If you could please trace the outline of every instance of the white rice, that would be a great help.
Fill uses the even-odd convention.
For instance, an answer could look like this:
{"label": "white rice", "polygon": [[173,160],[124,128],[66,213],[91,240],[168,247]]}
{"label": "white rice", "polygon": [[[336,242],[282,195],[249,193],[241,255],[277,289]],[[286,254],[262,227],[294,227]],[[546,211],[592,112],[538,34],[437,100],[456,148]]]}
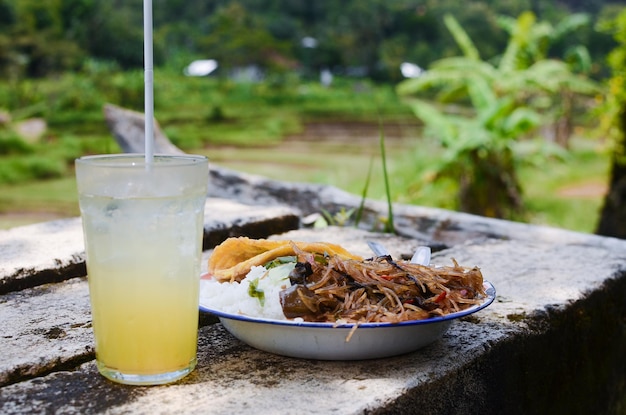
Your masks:
{"label": "white rice", "polygon": [[[282,320],[287,320],[283,313],[279,298],[279,292],[291,285],[288,276],[290,272],[294,267],[296,263],[287,263],[268,270],[261,266],[254,266],[241,283],[233,282],[219,282],[213,279],[202,279],[200,286],[200,302],[202,306],[232,314],[242,314],[252,317]],[[249,292],[251,283],[256,283],[256,291],[263,293],[263,304],[259,298],[251,296]]]}

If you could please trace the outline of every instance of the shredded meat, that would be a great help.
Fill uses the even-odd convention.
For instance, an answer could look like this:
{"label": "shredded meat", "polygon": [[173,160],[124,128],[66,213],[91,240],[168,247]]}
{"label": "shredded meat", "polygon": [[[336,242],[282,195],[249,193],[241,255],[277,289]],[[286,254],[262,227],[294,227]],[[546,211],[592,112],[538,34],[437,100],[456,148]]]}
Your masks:
{"label": "shredded meat", "polygon": [[298,265],[290,277],[293,285],[280,293],[280,300],[286,318],[298,317],[311,322],[332,322],[343,321],[351,323],[382,322],[394,323],[446,315],[481,303],[485,296],[482,273],[478,267],[468,268],[460,266],[454,259],[452,266],[437,267],[420,265],[401,260],[395,261],[389,256],[360,260],[351,259],[335,255],[322,255],[306,252],[294,246],[298,261]]}

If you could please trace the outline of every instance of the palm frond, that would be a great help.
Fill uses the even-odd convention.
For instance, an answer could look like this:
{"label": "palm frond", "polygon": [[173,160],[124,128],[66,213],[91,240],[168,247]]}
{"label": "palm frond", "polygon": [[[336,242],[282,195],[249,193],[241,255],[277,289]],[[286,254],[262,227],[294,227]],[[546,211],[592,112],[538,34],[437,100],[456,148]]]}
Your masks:
{"label": "palm frond", "polygon": [[457,135],[456,120],[458,118],[445,113],[437,108],[434,104],[420,99],[412,99],[408,102],[414,114],[426,125],[426,133],[437,138],[441,142],[444,147],[450,145],[450,143],[454,141]]}
{"label": "palm frond", "polygon": [[444,101],[449,100],[449,97],[459,97],[467,95],[467,85],[477,79],[481,78],[490,81],[498,78],[498,72],[493,66],[486,62],[472,60],[465,57],[455,57],[442,59],[433,63],[427,72],[418,78],[406,80],[399,83],[396,89],[397,93],[404,96],[415,95],[428,90],[441,90],[440,95],[440,99]]}
{"label": "palm frond", "polygon": [[573,92],[585,95],[591,95],[601,91],[601,87],[593,81],[583,77],[580,77],[572,73],[568,65],[562,61],[548,59],[534,63],[524,74],[529,84],[549,92],[555,93],[559,91],[564,87]]}
{"label": "palm frond", "polygon": [[484,78],[476,76],[467,86],[468,92],[473,106],[478,113],[494,105],[497,99],[491,84]]}
{"label": "palm frond", "polygon": [[467,76],[477,72],[488,77],[492,77],[496,75],[497,69],[487,61],[477,61],[463,56],[461,57],[455,57],[443,58],[432,63],[430,68],[437,71],[458,71],[460,75]]}
{"label": "palm frond", "polygon": [[504,21],[509,24],[510,36],[509,42],[501,59],[498,67],[501,72],[509,72],[519,67],[521,61],[520,52],[530,43],[531,31],[536,19],[535,15],[531,12],[524,12],[515,20],[515,24],[513,24],[509,21]]}
{"label": "palm frond", "polygon": [[489,105],[482,109],[483,110],[476,115],[480,125],[485,129],[496,132],[500,132],[502,123],[504,123],[506,119],[513,109],[515,105],[515,101],[509,96],[492,100]]}
{"label": "palm frond", "polygon": [[510,35],[513,35],[518,20],[512,17],[503,15],[500,15],[496,17],[496,22],[500,28],[501,27],[504,30]]}
{"label": "palm frond", "polygon": [[541,116],[535,111],[529,108],[522,107],[514,109],[512,112],[504,121],[505,121],[502,126],[503,136],[515,137],[533,130],[540,126],[542,122]]}
{"label": "palm frond", "polygon": [[585,13],[577,13],[565,17],[557,23],[554,29],[552,36],[554,40],[560,39],[564,37],[568,34],[576,31],[583,27],[587,26],[591,23],[591,19],[589,15]]}
{"label": "palm frond", "polygon": [[454,38],[457,44],[460,48],[465,56],[470,59],[475,60],[481,60],[478,50],[475,46],[471,39],[455,18],[449,14],[444,15],[444,22],[446,26]]}
{"label": "palm frond", "polygon": [[568,48],[565,53],[565,58],[569,65],[577,72],[585,74],[590,74],[592,67],[592,60],[588,49],[583,45],[579,45],[572,47]]}

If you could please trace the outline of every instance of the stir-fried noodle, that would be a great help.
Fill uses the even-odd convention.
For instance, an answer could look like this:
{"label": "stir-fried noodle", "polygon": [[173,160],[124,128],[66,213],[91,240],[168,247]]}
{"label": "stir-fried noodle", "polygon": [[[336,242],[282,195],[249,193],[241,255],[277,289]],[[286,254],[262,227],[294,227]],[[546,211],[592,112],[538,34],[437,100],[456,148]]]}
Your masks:
{"label": "stir-fried noodle", "polygon": [[382,322],[394,323],[446,315],[482,303],[485,295],[481,270],[476,267],[470,268],[462,267],[453,259],[453,266],[425,266],[402,260],[394,261],[389,255],[363,260],[346,259],[336,255],[331,256],[308,253],[295,247],[298,263],[290,275],[291,286],[280,293],[280,301],[286,318],[299,318],[312,322],[340,322],[353,323]]}

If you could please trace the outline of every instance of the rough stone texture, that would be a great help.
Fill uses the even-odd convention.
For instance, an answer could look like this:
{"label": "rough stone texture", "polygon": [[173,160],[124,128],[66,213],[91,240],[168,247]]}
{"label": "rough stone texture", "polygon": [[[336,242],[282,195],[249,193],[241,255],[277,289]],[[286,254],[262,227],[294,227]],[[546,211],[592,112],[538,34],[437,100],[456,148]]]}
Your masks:
{"label": "rough stone texture", "polygon": [[[257,351],[231,337],[219,323],[200,328],[198,369],[177,384],[158,387],[130,387],[113,384],[99,376],[92,361],[72,369],[68,363],[80,364],[91,345],[87,331],[86,292],[83,279],[54,285],[58,288],[41,287],[4,296],[0,316],[22,304],[14,313],[29,313],[35,322],[27,322],[30,331],[39,329],[39,333],[67,333],[46,347],[50,353],[35,352],[30,358],[42,366],[59,356],[65,356],[53,371],[45,370],[37,377],[0,388],[0,413],[28,413],[34,410],[49,413],[201,413],[205,414],[310,413],[422,413],[426,407],[430,414],[622,413],[624,401],[624,375],[626,368],[622,356],[626,341],[623,319],[626,315],[626,240],[599,245],[596,237],[586,235],[556,244],[551,231],[546,239],[520,240],[478,238],[435,253],[432,262],[446,264],[453,258],[463,264],[481,266],[484,276],[497,287],[497,300],[485,310],[455,322],[441,340],[417,352],[388,359],[351,362],[328,362],[288,358]],[[271,236],[275,238],[299,240],[333,240],[362,255],[370,255],[365,240],[374,239],[384,243],[394,255],[408,255],[422,242],[342,227],[317,230],[301,229]],[[46,342],[41,334],[28,334],[23,341],[29,343]],[[26,311],[56,302],[61,307],[49,307],[37,315]]]}
{"label": "rough stone texture", "polygon": [[252,204],[245,204],[224,199],[208,198],[205,207],[205,218],[204,249],[210,249],[230,237],[243,236],[254,238],[265,238],[274,234],[300,228],[300,218],[296,209],[284,205],[266,206],[260,206]]}
{"label": "rough stone texture", "polygon": [[75,218],[47,222],[4,230],[0,230],[0,294],[49,282],[53,282],[77,276],[85,275],[83,238],[80,218]]}
{"label": "rough stone texture", "polygon": [[0,386],[21,380],[44,375],[48,372],[74,368],[77,364],[92,360],[94,356],[90,308],[87,283],[84,278],[77,278],[62,283],[45,285],[8,294],[2,297],[0,303],[0,316],[2,316],[2,330],[0,352]]}
{"label": "rough stone texture", "polygon": [[[482,352],[482,347],[474,341],[471,327],[474,323],[460,322],[440,341],[418,353],[376,361],[326,362],[286,358],[257,351],[235,340],[219,325],[201,328],[198,369],[191,375],[176,385],[147,388],[132,388],[114,385],[98,375],[92,362],[85,364],[76,372],[60,372],[35,380],[3,388],[0,392],[1,410],[6,413],[26,411],[34,407],[34,402],[46,412],[63,411],[70,413],[82,413],[99,412],[106,408],[110,414],[132,413],[143,414],[166,413],[243,414],[296,414],[361,413],[383,407],[408,390],[441,377],[444,373],[462,368],[464,363],[455,356],[462,355],[471,360]],[[54,396],[58,392],[67,394],[66,405],[60,406]],[[92,398],[97,397],[107,397],[109,402]]]}
{"label": "rough stone texture", "polygon": [[[421,241],[437,250],[471,241],[475,242],[490,239],[519,240],[531,241],[538,240],[554,243],[575,243],[614,247],[623,245],[623,240],[580,233],[561,229],[489,218],[441,209],[414,205],[394,204],[394,221],[396,233],[400,236]],[[303,220],[309,215],[318,214],[324,210],[333,214],[343,209],[358,209],[363,199],[335,187],[315,184],[282,182],[255,175],[237,172],[221,168],[210,168],[210,196],[227,199],[250,205],[261,206],[288,206],[300,213]],[[359,229],[381,231],[381,218],[387,216],[387,203],[368,199],[364,203],[362,220],[359,224]]]}

